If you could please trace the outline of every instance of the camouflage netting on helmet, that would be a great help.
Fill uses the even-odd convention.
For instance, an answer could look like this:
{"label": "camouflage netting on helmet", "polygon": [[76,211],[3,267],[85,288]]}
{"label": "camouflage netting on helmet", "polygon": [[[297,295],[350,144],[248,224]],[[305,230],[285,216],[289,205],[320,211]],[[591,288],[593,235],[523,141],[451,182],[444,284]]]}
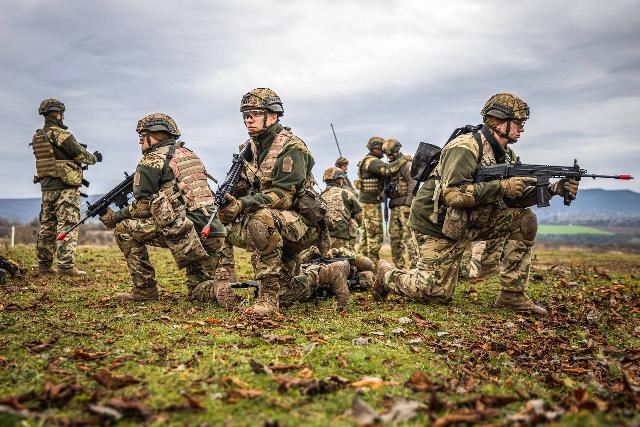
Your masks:
{"label": "camouflage netting on helmet", "polygon": [[253,109],[266,109],[281,116],[284,114],[283,103],[277,94],[272,90],[268,88],[256,88],[242,96],[240,111],[243,111]]}
{"label": "camouflage netting on helmet", "polygon": [[396,139],[394,138],[390,138],[385,141],[382,147],[383,152],[387,154],[393,154],[399,152],[401,147],[402,147],[401,143]]}
{"label": "camouflage netting on helmet", "polygon": [[349,161],[345,157],[341,156],[336,160],[335,165],[336,167],[340,167],[344,165],[348,165]]}
{"label": "camouflage netting on helmet", "polygon": [[136,130],[139,134],[143,131],[164,131],[176,137],[181,135],[176,123],[171,117],[163,113],[154,113],[146,116],[139,120],[137,124]]}
{"label": "camouflage netting on helmet", "polygon": [[503,120],[519,120],[524,121],[528,119],[530,111],[527,103],[516,95],[509,93],[498,93],[487,100],[487,101],[481,111],[482,118],[493,117]]}
{"label": "camouflage netting on helmet", "polygon": [[48,99],[44,99],[40,104],[38,109],[39,115],[43,115],[51,111],[57,111],[64,112],[66,108],[65,107],[64,103],[57,99],[50,98]]}
{"label": "camouflage netting on helmet", "polygon": [[345,178],[346,176],[344,172],[340,169],[336,167],[331,167],[327,169],[326,169],[323,175],[323,181],[327,182],[329,181],[336,180],[340,178]]}
{"label": "camouflage netting on helmet", "polygon": [[383,138],[377,136],[373,136],[375,137],[372,137],[368,140],[367,147],[369,150],[373,150],[374,148],[378,148],[382,149],[382,147],[385,141]]}

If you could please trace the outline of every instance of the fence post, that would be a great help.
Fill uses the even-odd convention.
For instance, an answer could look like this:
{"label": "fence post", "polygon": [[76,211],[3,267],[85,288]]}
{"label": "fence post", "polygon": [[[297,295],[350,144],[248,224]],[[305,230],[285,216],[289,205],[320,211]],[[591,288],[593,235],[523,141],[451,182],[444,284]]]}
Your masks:
{"label": "fence post", "polygon": [[15,243],[15,227],[13,224],[11,227],[11,242],[10,244],[12,248],[14,247]]}

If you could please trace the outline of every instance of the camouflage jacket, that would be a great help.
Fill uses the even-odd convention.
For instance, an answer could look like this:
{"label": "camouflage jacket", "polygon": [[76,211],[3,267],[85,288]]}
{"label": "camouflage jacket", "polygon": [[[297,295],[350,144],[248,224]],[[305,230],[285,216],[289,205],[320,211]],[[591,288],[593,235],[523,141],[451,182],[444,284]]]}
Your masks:
{"label": "camouflage jacket", "polygon": [[[51,142],[55,159],[58,160],[65,160],[74,161],[78,164],[86,164],[91,165],[96,163],[96,159],[94,155],[88,152],[86,148],[81,145],[62,122],[57,120],[46,120],[43,129]],[[77,187],[67,185],[58,177],[41,177],[38,181],[41,186],[41,190],[58,190]]]}
{"label": "camouflage jacket", "polygon": [[[398,172],[392,175],[391,180],[391,185],[394,190],[389,195],[390,198],[389,207],[394,208],[400,206],[410,206],[413,198],[412,194],[415,183],[411,178],[411,173],[412,161],[409,161],[402,166]],[[403,157],[403,154],[400,152],[396,154],[397,159]]]}
{"label": "camouflage jacket", "polygon": [[365,158],[358,163],[358,172],[360,191],[358,200],[362,203],[367,203],[371,204],[380,203],[382,200],[383,179],[397,173],[406,162],[402,157],[392,162],[387,163],[383,161],[374,153],[370,151]]}
{"label": "camouflage jacket", "polygon": [[[174,172],[165,161],[171,146],[177,143],[175,139],[169,138],[150,147],[143,155],[136,168],[133,186],[133,202],[129,205],[116,212],[116,221],[119,222],[125,219],[144,218],[152,217],[149,208],[151,200],[158,194],[165,184],[175,180]],[[207,223],[209,216],[201,210],[186,211],[186,216],[191,220],[198,231]],[[221,236],[225,235],[224,227],[217,219],[212,225],[212,231],[211,236]]]}
{"label": "camouflage jacket", "polygon": [[495,210],[511,207],[521,207],[530,206],[535,195],[535,187],[528,188],[521,198],[508,200],[504,198],[502,187],[499,181],[484,182],[480,183],[474,182],[474,175],[479,163],[486,165],[496,164],[499,160],[514,163],[519,159],[516,154],[509,146],[505,152],[496,142],[493,146],[489,142],[486,135],[491,135],[485,128],[481,135],[483,146],[483,158],[479,159],[480,152],[478,144],[471,133],[461,135],[450,142],[443,148],[439,163],[429,178],[420,189],[412,203],[409,221],[409,227],[419,233],[441,237],[445,236],[441,233],[447,206],[442,195],[447,188],[456,187],[463,189],[470,185],[473,187],[473,194],[476,205],[468,210],[472,226],[481,226],[489,220]]}
{"label": "camouflage jacket", "polygon": [[329,231],[330,236],[334,238],[338,238],[347,240],[355,237],[354,232],[356,226],[360,226],[362,222],[362,209],[355,195],[345,188],[332,184],[327,184],[327,188],[320,195],[327,205],[327,216],[330,220],[332,225]]}
{"label": "camouflage jacket", "polygon": [[242,179],[235,192],[242,204],[242,214],[254,212],[261,208],[266,207],[285,210],[292,209],[297,194],[306,185],[313,182],[312,169],[314,165],[314,159],[304,142],[279,123],[275,123],[259,136],[252,138],[244,144],[252,144],[253,160],[244,168]]}

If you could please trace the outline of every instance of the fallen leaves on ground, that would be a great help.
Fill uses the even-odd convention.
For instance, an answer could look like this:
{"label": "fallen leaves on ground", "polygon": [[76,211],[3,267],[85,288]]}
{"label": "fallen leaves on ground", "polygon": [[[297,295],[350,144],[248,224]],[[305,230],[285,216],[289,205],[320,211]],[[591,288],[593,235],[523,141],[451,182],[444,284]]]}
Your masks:
{"label": "fallen leaves on ground", "polygon": [[112,389],[116,389],[125,387],[134,384],[140,383],[141,381],[128,374],[115,374],[108,370],[104,369],[100,369],[92,376],[96,381],[105,387]]}

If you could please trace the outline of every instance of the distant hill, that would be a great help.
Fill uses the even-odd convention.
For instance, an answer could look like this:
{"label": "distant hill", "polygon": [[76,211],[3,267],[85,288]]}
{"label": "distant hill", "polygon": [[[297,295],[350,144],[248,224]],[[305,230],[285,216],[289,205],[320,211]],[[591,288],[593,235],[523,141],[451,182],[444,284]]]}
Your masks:
{"label": "distant hill", "polygon": [[[24,198],[22,199],[0,199],[0,218],[4,218],[14,222],[27,223],[39,217],[41,198]],[[91,195],[87,198],[81,198],[81,210],[84,211],[86,206],[86,201],[93,202],[98,199],[101,195]]]}
{"label": "distant hill", "polygon": [[[569,207],[563,205],[562,199],[558,197],[553,198],[550,208],[534,208],[540,223],[553,224],[569,224],[611,226],[640,226],[640,193],[628,190],[612,190],[589,189],[580,191],[579,196]],[[6,218],[12,221],[26,223],[38,217],[40,208],[40,198],[28,198],[26,199],[0,199],[0,218]],[[101,195],[94,195],[82,200],[81,204],[84,208],[86,200],[92,202],[98,199]]]}
{"label": "distant hill", "polygon": [[613,190],[589,189],[580,191],[577,199],[568,206],[564,206],[562,198],[558,197],[553,198],[550,207],[544,208],[534,208],[540,223],[553,224],[573,224],[607,226],[640,226],[640,193],[628,190]]}

